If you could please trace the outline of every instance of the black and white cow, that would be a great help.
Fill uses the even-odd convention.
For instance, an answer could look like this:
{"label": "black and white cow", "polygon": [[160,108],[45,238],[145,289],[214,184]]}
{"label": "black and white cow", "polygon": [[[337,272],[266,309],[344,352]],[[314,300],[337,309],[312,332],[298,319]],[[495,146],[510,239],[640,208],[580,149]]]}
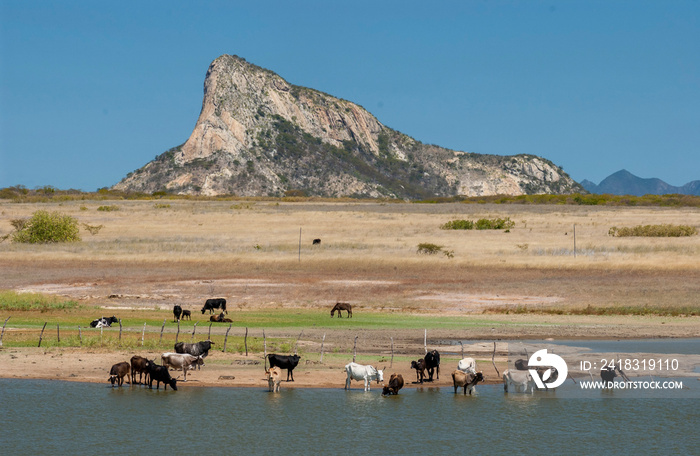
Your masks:
{"label": "black and white cow", "polygon": [[[206,340],[195,343],[190,343],[180,342],[175,344],[174,347],[175,352],[180,354],[184,353],[189,354],[195,356],[201,356],[203,359],[208,356],[208,352],[211,348],[211,346],[215,343],[210,340]],[[198,364],[196,368],[201,369],[201,365]]]}
{"label": "black and white cow", "polygon": [[113,323],[118,323],[119,320],[114,316],[106,318],[103,318],[105,317],[99,319],[93,320],[90,324],[90,326],[94,328],[107,327],[111,327],[112,322]]}

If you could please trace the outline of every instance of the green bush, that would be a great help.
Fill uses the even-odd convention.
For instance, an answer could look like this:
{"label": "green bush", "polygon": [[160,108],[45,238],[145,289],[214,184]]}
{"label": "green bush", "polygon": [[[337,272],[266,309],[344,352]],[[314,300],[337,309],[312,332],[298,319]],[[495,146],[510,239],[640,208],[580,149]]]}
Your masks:
{"label": "green bush", "polygon": [[419,245],[418,243],[417,253],[422,254],[427,254],[431,255],[436,254],[442,250],[443,246],[438,245],[430,243],[420,243]]}
{"label": "green bush", "polygon": [[102,205],[104,206],[100,206],[96,209],[99,211],[103,211],[107,212],[111,211],[115,211],[119,210],[119,207],[115,205]]}
{"label": "green bush", "polygon": [[452,220],[440,226],[440,229],[449,230],[468,230],[475,229],[479,230],[494,229],[504,229],[508,230],[515,226],[515,222],[511,221],[507,216],[505,219],[498,218],[490,219],[479,219],[476,223],[470,220]]}
{"label": "green bush", "polygon": [[56,212],[50,212],[41,210],[35,212],[22,228],[17,230],[12,237],[13,242],[24,243],[47,243],[70,242],[76,242],[81,240],[79,233],[78,221],[74,217]]}
{"label": "green bush", "polygon": [[474,229],[474,222],[470,220],[453,220],[446,223],[440,227],[440,229],[447,230],[470,230]]}
{"label": "green bush", "polygon": [[649,225],[630,227],[625,227],[619,228],[615,227],[611,227],[608,234],[615,237],[674,237],[691,236],[697,234],[697,227],[686,225],[679,225],[663,224],[661,225]]}

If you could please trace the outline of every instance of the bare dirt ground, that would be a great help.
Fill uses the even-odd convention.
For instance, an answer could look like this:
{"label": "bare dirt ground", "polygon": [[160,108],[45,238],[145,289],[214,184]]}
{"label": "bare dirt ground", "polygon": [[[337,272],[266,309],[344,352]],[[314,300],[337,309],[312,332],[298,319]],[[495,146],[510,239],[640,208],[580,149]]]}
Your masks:
{"label": "bare dirt ground", "polygon": [[[700,317],[614,316],[484,313],[488,308],[583,308],[587,306],[697,306],[700,293],[699,236],[687,239],[616,239],[606,235],[609,227],[649,223],[700,223],[700,212],[694,209],[635,209],[488,207],[441,205],[317,204],[293,205],[173,202],[167,210],[154,209],[153,202],[123,202],[117,212],[96,212],[97,201],[47,207],[67,212],[93,225],[106,225],[101,233],[73,246],[28,246],[0,243],[0,289],[62,295],[94,309],[97,315],[170,308],[177,303],[201,320],[198,310],[206,297],[227,297],[229,312],[244,316],[246,311],[286,309],[313,309],[326,314],[335,301],[351,301],[357,314],[396,313],[417,316],[466,316],[476,324],[460,329],[430,329],[428,347],[452,353],[444,366],[456,365],[456,348],[442,345],[444,341],[459,340],[675,338],[700,337]],[[0,349],[0,377],[58,379],[105,382],[111,365],[137,354],[155,359],[161,354],[72,348],[5,348]],[[402,373],[407,380],[416,378],[407,361],[423,355],[423,331],[395,329],[328,330],[309,327],[299,343],[314,352],[325,332],[328,347],[340,347],[345,354],[356,335],[362,343],[357,362],[367,355],[388,357],[387,340],[392,337],[398,358],[391,371]],[[264,386],[264,373],[261,352],[245,357],[219,351],[209,357],[206,368],[188,377],[187,385]],[[303,359],[290,386],[338,387],[344,385],[343,365],[352,359]],[[448,219],[507,216],[518,222],[512,232],[452,233],[436,228]],[[9,231],[9,219],[30,215],[37,205],[1,204],[0,235]],[[416,256],[415,245],[430,239],[454,250],[454,258]],[[486,361],[487,380],[498,381],[488,352],[466,353]],[[572,224],[578,224],[580,256],[571,256]],[[297,339],[299,328],[275,328],[274,336]],[[449,384],[449,367],[444,367],[439,384]],[[303,248],[298,246],[299,226],[305,226]],[[322,247],[311,247],[311,237],[323,237]],[[497,353],[496,362],[505,365],[504,353]]]}

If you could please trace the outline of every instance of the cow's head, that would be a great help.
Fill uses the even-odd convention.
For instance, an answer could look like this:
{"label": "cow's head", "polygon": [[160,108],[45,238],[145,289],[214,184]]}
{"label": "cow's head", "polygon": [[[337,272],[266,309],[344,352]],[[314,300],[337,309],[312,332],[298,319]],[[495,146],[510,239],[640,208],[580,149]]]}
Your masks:
{"label": "cow's head", "polygon": [[109,382],[114,386],[114,385],[117,380],[117,376],[115,375],[110,375],[110,377],[108,379]]}
{"label": "cow's head", "polygon": [[386,365],[383,369],[379,370],[377,370],[377,384],[381,383],[384,381],[383,372],[386,368]]}
{"label": "cow's head", "polygon": [[177,379],[173,378],[172,378],[168,381],[168,385],[174,390],[177,391]]}

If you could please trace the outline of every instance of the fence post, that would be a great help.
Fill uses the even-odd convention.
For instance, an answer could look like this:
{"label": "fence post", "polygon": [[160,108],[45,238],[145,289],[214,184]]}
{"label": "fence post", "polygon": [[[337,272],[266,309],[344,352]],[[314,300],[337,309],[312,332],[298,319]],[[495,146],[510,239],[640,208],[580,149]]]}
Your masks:
{"label": "fence post", "polygon": [[119,324],[120,328],[119,335],[119,339],[118,343],[120,347],[121,346],[122,332],[122,322],[120,318],[119,320]]}
{"label": "fence post", "polygon": [[424,346],[425,354],[427,354],[427,329],[425,329],[424,332]]}
{"label": "fence post", "polygon": [[356,346],[357,340],[359,336],[355,336],[354,342],[353,353],[353,362],[355,362],[356,358]]}
{"label": "fence post", "polygon": [[60,326],[61,325],[57,324],[57,342],[60,343]]}
{"label": "fence post", "polygon": [[178,319],[177,323],[178,327],[177,325],[176,341],[176,345],[178,343],[180,328],[180,322]]}
{"label": "fence post", "polygon": [[232,324],[230,324],[229,327],[226,332],[225,337],[224,346],[222,351],[225,353],[226,352],[227,340],[229,332],[231,328]]}
{"label": "fence post", "polygon": [[248,332],[248,328],[246,327],[245,335],[244,338],[245,354],[246,358],[248,355],[247,340]]}
{"label": "fence post", "polygon": [[82,337],[81,328],[82,327],[78,326],[79,332],[80,345],[82,346],[83,344]]}
{"label": "fence post", "polygon": [[297,339],[295,346],[294,352],[295,356],[297,354],[297,350],[299,339],[302,337],[303,333],[303,329]]}
{"label": "fence post", "polygon": [[394,344],[393,337],[391,337],[391,356],[390,367],[393,367],[394,349]]}
{"label": "fence post", "polygon": [[5,332],[5,328],[7,321],[12,317],[7,317],[7,318],[4,323],[3,327],[2,332],[0,335],[0,347],[2,347],[2,340]]}
{"label": "fence post", "polygon": [[165,324],[166,324],[166,319],[164,319],[161,330],[160,335],[159,343],[160,342],[162,342],[163,333]]}
{"label": "fence post", "polygon": [[195,335],[197,324],[199,322],[195,322],[194,325],[194,326],[191,338],[191,341],[192,343]]}
{"label": "fence post", "polygon": [[103,344],[103,326],[100,326],[100,345],[102,348]]}
{"label": "fence post", "polygon": [[320,363],[324,362],[323,361],[324,347],[324,345],[326,334],[324,333],[321,346],[321,350]]}
{"label": "fence post", "polygon": [[267,356],[267,352],[266,339],[265,331],[263,328],[262,332],[263,330],[264,349],[264,360]]}
{"label": "fence post", "polygon": [[141,345],[143,346],[144,344],[144,339],[146,326],[146,322],[144,322],[144,325],[142,333]]}
{"label": "fence post", "polygon": [[47,324],[47,322],[45,322],[41,332],[40,335],[38,346],[39,348],[41,345],[41,344],[43,337],[44,330]]}
{"label": "fence post", "polygon": [[459,342],[461,346],[461,358],[464,359],[464,351],[463,342],[460,340]]}
{"label": "fence post", "polygon": [[210,323],[208,335],[208,340],[211,340],[211,327],[213,323]]}

